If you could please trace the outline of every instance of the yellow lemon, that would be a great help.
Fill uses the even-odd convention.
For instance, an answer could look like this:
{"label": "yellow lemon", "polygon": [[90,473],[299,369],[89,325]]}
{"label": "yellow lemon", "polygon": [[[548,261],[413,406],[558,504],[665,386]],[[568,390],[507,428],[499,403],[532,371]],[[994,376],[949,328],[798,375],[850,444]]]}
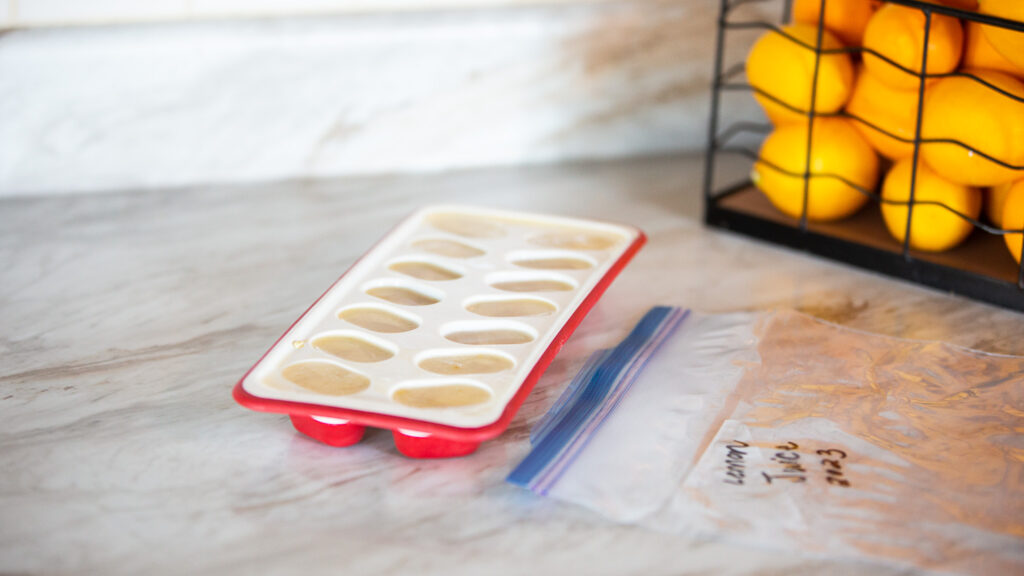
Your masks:
{"label": "yellow lemon", "polygon": [[[865,66],[879,79],[893,88],[906,90],[919,88],[922,58],[924,52],[925,14],[920,10],[896,4],[886,4],[873,15],[865,31],[863,44]],[[926,73],[931,74],[941,74],[954,71],[960,60],[963,43],[963,33],[959,19],[933,12],[928,43],[928,55]],[[876,56],[869,49],[914,72],[907,72]]]}
{"label": "yellow lemon", "polygon": [[[926,139],[951,139],[963,143],[967,148],[953,143],[935,142],[922,144],[922,156],[931,168],[948,180],[969,186],[993,186],[1021,177],[1022,171],[1005,167],[979,155],[979,151],[1014,166],[1024,166],[1024,100],[1017,100],[996,91],[968,77],[948,77],[939,80],[927,89],[923,114],[922,137]],[[1019,98],[1024,99],[1024,83],[1006,74],[984,70],[966,71]]]}
{"label": "yellow lemon", "polygon": [[[1018,74],[1024,73],[1024,33],[1006,28],[991,26],[985,26],[983,31],[987,39],[999,53],[1014,64],[1019,70]],[[979,0],[979,12],[1019,22],[1024,22],[1024,1],[1018,0]]]}
{"label": "yellow lemon", "polygon": [[[875,6],[871,0],[828,0],[825,7],[824,25],[826,29],[834,34],[847,46],[859,46],[862,41],[864,31],[871,16],[875,10]],[[817,26],[819,24],[821,0],[795,0],[792,9],[793,21]]]}
{"label": "yellow lemon", "polygon": [[965,21],[965,30],[964,51],[961,65],[966,68],[970,68],[994,70],[1017,76],[1024,75],[1024,70],[1010,61],[994,48],[986,36],[985,29],[990,27],[973,21]]}
{"label": "yellow lemon", "polygon": [[[1001,228],[1008,230],[1024,230],[1024,179],[1015,183],[1009,190],[1003,207],[1002,222]],[[1022,252],[1022,237],[1020,233],[1004,235],[1004,240],[1015,260],[1021,264]]]}
{"label": "yellow lemon", "polygon": [[[867,202],[868,198],[854,186],[873,192],[878,180],[878,157],[849,120],[841,118],[816,118],[813,127],[809,170],[811,174],[808,192],[807,216],[810,221],[827,221],[840,219],[853,214]],[[762,144],[758,160],[753,167],[751,178],[757,187],[764,192],[775,207],[791,217],[799,218],[803,211],[804,173],[808,168],[806,161],[808,124],[787,124],[776,128]]]}
{"label": "yellow lemon", "polygon": [[[976,189],[947,181],[919,161],[915,182],[914,203],[911,219],[910,247],[918,250],[936,252],[951,249],[967,238],[973,228],[972,224],[949,210],[977,219],[981,209],[981,194]],[[910,198],[910,188],[913,159],[907,158],[899,161],[891,168],[884,181],[882,191],[883,202],[881,209],[884,221],[891,235],[899,242],[904,242],[909,209],[906,205],[885,202],[907,202]],[[946,207],[921,202],[938,202]]]}
{"label": "yellow lemon", "polygon": [[[793,24],[781,30],[791,38],[772,30],[761,36],[751,49],[746,62],[746,72],[750,85],[804,113],[795,112],[759,93],[754,94],[770,119],[776,126],[786,123],[807,121],[806,113],[810,111],[816,52],[813,48],[816,44],[818,31],[816,26],[805,24]],[[835,113],[842,108],[850,94],[854,81],[854,72],[850,56],[846,53],[821,54],[814,108],[817,113]],[[821,47],[827,50],[843,48],[843,44],[833,35],[827,31],[823,31]]]}
{"label": "yellow lemon", "polygon": [[[893,160],[911,156],[914,148],[912,141],[915,135],[919,95],[917,90],[901,90],[895,89],[880,81],[876,77],[861,67],[857,75],[857,80],[846,109],[849,114],[856,117],[853,123],[874,149],[884,156]],[[912,142],[906,142],[897,138],[904,138]]]}

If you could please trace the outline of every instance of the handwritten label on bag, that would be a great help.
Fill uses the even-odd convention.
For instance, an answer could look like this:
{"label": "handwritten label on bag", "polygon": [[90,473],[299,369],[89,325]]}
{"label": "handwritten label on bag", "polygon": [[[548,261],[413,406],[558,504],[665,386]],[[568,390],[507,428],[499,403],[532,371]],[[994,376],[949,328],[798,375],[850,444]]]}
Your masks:
{"label": "handwritten label on bag", "polygon": [[[792,441],[771,445],[760,445],[744,440],[734,439],[726,443],[717,444],[724,455],[721,479],[722,483],[736,486],[745,486],[753,479],[759,477],[764,484],[771,485],[785,482],[794,483],[803,483],[808,481],[809,476],[822,477],[828,484],[841,487],[851,487],[851,483],[846,473],[843,463],[848,457],[847,451],[838,448],[830,447],[809,450]],[[766,459],[761,459],[760,465],[755,468],[750,457],[752,449],[765,453]]]}

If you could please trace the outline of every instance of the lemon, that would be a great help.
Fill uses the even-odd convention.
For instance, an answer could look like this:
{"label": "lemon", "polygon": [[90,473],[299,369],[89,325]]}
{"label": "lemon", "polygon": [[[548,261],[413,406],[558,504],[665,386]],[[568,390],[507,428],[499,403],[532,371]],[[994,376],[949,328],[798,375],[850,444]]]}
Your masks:
{"label": "lemon", "polygon": [[[775,126],[787,123],[807,121],[806,113],[810,111],[816,52],[812,47],[816,45],[818,31],[817,26],[805,24],[793,24],[782,29],[790,38],[774,30],[769,31],[761,36],[751,49],[746,64],[746,71],[749,82],[752,86],[803,112],[803,114],[790,110],[757,92],[753,94]],[[854,81],[854,72],[850,55],[845,53],[821,54],[814,108],[817,113],[835,113],[842,108],[850,94]],[[823,31],[821,46],[825,49],[841,49],[844,45],[828,31]]]}
{"label": "lemon", "polygon": [[[1015,183],[1009,190],[1003,207],[1002,222],[1002,228],[1008,230],[1024,230],[1024,179]],[[1004,235],[1004,240],[1015,260],[1021,264],[1022,254],[1022,233]]]}
{"label": "lemon", "polygon": [[913,142],[906,142],[888,135],[889,134],[912,141],[915,135],[919,95],[917,90],[897,90],[882,82],[861,66],[854,89],[846,108],[848,113],[864,121],[855,120],[854,124],[874,149],[884,156],[893,160],[911,156],[914,149]]}
{"label": "lemon", "polygon": [[961,65],[966,68],[972,68],[994,70],[1020,77],[1024,74],[1024,70],[1016,65],[996,50],[986,36],[986,29],[991,27],[972,21],[965,21],[965,30],[964,51]]}
{"label": "lemon", "polygon": [[[824,26],[847,46],[860,46],[868,22],[875,10],[873,3],[869,0],[828,0],[825,6]],[[817,26],[819,24],[821,0],[795,0],[792,9],[793,21]]]}
{"label": "lemon", "polygon": [[[1014,64],[1019,70],[1018,74],[1024,73],[1024,33],[1006,28],[991,26],[985,26],[983,31],[987,39],[999,53]],[[979,0],[979,12],[1019,22],[1024,22],[1024,1],[1018,0]]]}
{"label": "lemon", "polygon": [[[1015,100],[967,77],[947,77],[935,82],[926,92],[921,136],[926,139],[951,139],[963,143],[966,147],[944,142],[935,142],[922,144],[921,155],[931,168],[948,180],[970,186],[993,186],[1021,177],[1024,171],[1007,168],[976,153],[980,151],[1012,166],[1024,166],[1024,101]],[[970,73],[1020,98],[1024,98],[1024,83],[1006,74],[984,70],[966,70]]]}
{"label": "lemon", "polygon": [[[981,196],[978,190],[945,180],[919,161],[915,182],[914,203],[911,219],[910,246],[917,250],[935,252],[948,250],[960,244],[972,231],[973,225],[948,209],[977,220],[981,207]],[[913,160],[906,157],[892,166],[883,183],[882,194],[883,201],[907,202],[910,198],[910,189]],[[909,209],[906,205],[883,202],[881,209],[886,226],[892,236],[899,242],[904,242]],[[938,202],[946,207],[931,204],[921,204],[921,202]]]}
{"label": "lemon", "polygon": [[[863,45],[865,49],[863,58],[868,70],[883,82],[896,89],[909,90],[919,88],[922,58],[924,52],[925,14],[920,10],[896,4],[887,4],[873,14],[865,31]],[[956,69],[961,57],[963,42],[963,33],[959,19],[940,14],[932,13],[928,44],[927,74],[941,74],[951,72]],[[914,73],[907,72],[874,55],[866,50],[873,50]]]}
{"label": "lemon", "polygon": [[[807,216],[810,221],[827,221],[836,220],[852,215],[867,202],[868,197],[856,188],[840,179],[826,175],[838,176],[869,192],[876,187],[878,176],[878,157],[849,120],[842,118],[816,118],[813,124],[810,164],[811,175],[808,192]],[[755,185],[764,192],[775,207],[791,217],[799,218],[803,211],[804,179],[802,175],[807,169],[806,161],[808,124],[787,124],[776,128],[762,144],[758,160],[754,165],[751,176]]]}

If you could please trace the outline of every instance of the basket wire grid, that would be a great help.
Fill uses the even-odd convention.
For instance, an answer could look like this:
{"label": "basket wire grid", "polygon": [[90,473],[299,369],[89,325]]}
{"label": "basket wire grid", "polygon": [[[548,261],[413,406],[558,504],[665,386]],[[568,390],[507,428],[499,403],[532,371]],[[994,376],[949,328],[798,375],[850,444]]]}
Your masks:
{"label": "basket wire grid", "polygon": [[[781,244],[804,249],[827,257],[1010,308],[1024,311],[1024,261],[1016,269],[1016,282],[914,256],[910,244],[913,209],[917,205],[933,205],[951,212],[985,234],[999,237],[1019,232],[1024,247],[1024,230],[1003,229],[979,220],[936,201],[918,201],[914,199],[921,144],[934,143],[954,144],[1005,168],[1018,171],[1024,179],[1024,166],[1015,165],[956,140],[943,138],[921,138],[926,80],[956,76],[968,78],[1008,98],[1024,103],[1023,99],[973,74],[959,71],[937,74],[927,72],[928,51],[923,49],[920,70],[910,69],[871,49],[857,46],[834,49],[821,49],[827,0],[820,0],[816,45],[812,46],[789,34],[779,25],[763,20],[730,21],[730,17],[741,5],[772,2],[776,0],[720,0],[704,182],[705,223]],[[902,137],[846,110],[827,113],[815,112],[821,55],[836,53],[870,54],[907,73],[918,77],[916,121],[913,138]],[[913,145],[909,198],[904,201],[886,199],[874,190],[868,190],[837,174],[810,171],[814,117],[843,117],[862,124],[893,139]],[[855,189],[875,203],[906,206],[908,212],[904,239],[898,251],[888,250],[837,237],[809,227],[807,210],[811,177],[836,179]],[[726,34],[732,30],[770,30],[815,53],[809,110],[803,110],[741,80],[746,68],[742,61],[723,71]],[[729,143],[742,134],[767,135],[774,127],[768,122],[734,121],[719,132],[722,93],[732,91],[755,93],[790,111],[807,116],[807,148],[803,172],[793,172],[759,157],[756,149]],[[734,154],[760,163],[782,174],[803,179],[802,212],[796,227],[723,206],[723,199],[753,187],[750,178],[720,188],[715,186],[715,165],[722,154]],[[933,14],[940,14],[1024,33],[1024,23],[915,0],[889,0],[893,3],[919,9],[925,17],[923,45],[928,44]],[[781,22],[789,22],[792,0],[783,0]]]}

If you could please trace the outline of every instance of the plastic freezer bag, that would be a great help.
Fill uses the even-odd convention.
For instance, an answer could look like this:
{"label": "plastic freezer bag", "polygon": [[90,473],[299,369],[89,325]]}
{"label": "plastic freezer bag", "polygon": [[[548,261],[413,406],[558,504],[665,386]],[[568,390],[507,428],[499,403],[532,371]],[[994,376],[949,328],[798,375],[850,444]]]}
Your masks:
{"label": "plastic freezer bag", "polygon": [[825,554],[887,560],[932,570],[984,574],[1024,573],[1024,358],[984,353],[940,343],[905,340],[854,331],[793,312],[704,315],[675,308],[654,308],[618,347],[595,354],[545,418],[534,428],[532,452],[512,473],[508,480],[542,494],[583,505],[615,520],[678,533],[722,536],[749,544]]}

